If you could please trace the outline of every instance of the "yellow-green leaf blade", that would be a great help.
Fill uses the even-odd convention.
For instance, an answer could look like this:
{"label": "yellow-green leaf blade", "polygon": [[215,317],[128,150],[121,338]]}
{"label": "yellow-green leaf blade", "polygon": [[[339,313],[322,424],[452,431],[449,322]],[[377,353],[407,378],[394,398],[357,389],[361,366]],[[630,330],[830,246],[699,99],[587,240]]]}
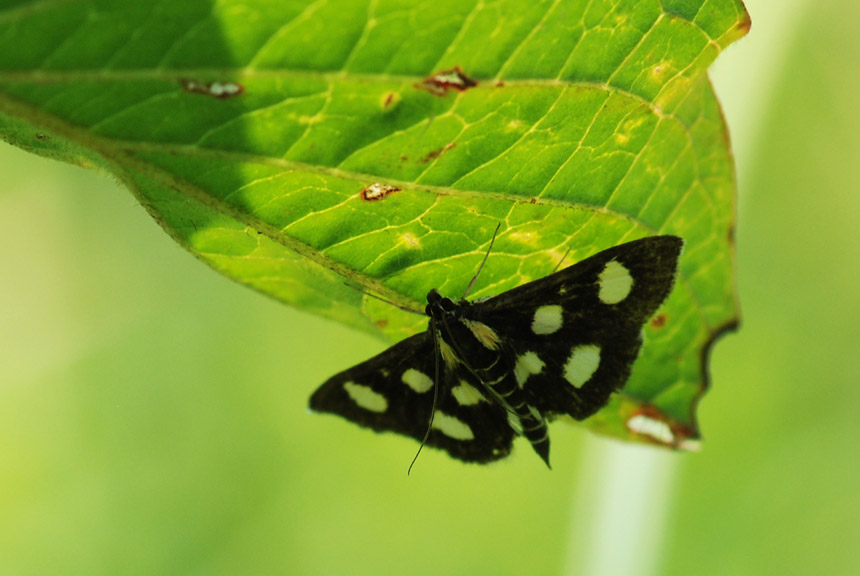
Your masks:
{"label": "yellow-green leaf blade", "polygon": [[[628,435],[631,415],[645,413],[672,423],[678,442],[697,435],[693,410],[706,381],[705,353],[711,339],[735,319],[731,237],[734,197],[731,157],[719,108],[704,73],[719,51],[746,31],[749,19],[738,0],[614,2],[433,2],[322,0],[314,2],[195,2],[128,5],[124,2],[21,2],[0,12],[0,126],[5,139],[44,154],[112,170],[126,183],[157,220],[179,243],[220,272],[279,300],[394,338],[422,329],[422,321],[362,295],[344,283],[360,286],[402,305],[420,309],[430,287],[458,297],[474,273],[497,223],[503,228],[474,296],[488,296],[551,272],[568,247],[573,261],[623,241],[657,233],[678,234],[687,240],[677,289],[661,314],[646,330],[646,345],[622,397],[589,424],[617,435]],[[361,192],[374,185],[389,192],[372,202]]]}

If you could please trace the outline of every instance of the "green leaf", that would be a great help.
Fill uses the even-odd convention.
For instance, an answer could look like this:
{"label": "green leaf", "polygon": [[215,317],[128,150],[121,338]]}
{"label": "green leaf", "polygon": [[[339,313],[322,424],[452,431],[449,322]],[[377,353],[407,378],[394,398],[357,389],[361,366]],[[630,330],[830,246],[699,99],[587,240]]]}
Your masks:
{"label": "green leaf", "polygon": [[569,247],[571,262],[621,242],[652,234],[678,234],[687,240],[678,286],[664,309],[645,331],[646,344],[624,393],[586,424],[605,433],[679,446],[698,437],[694,408],[706,385],[706,357],[711,341],[736,320],[733,263],[734,180],[726,129],[705,71],[722,49],[749,30],[749,20],[740,0],[556,1],[261,0],[157,2],[24,0],[6,3],[0,14],[0,133],[7,141],[41,154],[111,172],[122,180],[161,226],[185,248],[219,272],[276,299],[394,340],[425,328],[426,321],[364,295],[356,286],[406,307],[421,309],[430,288],[458,297],[474,273],[498,222],[502,229],[473,296],[488,296],[550,273]]}

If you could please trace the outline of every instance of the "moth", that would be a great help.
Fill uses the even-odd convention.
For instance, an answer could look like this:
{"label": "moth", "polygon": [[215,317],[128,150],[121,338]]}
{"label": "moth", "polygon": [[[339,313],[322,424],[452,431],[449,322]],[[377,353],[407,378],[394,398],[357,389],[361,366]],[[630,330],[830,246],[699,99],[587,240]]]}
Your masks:
{"label": "moth", "polygon": [[402,340],[382,353],[330,378],[310,397],[310,410],[335,414],[375,431],[389,431],[408,436],[466,462],[487,463],[509,455],[514,438],[523,436],[549,467],[550,442],[547,423],[563,414],[582,421],[597,412],[627,380],[642,343],[641,329],[673,290],[683,240],[674,236],[653,236],[609,248],[557,272],[483,300],[451,300],[434,289],[428,293],[425,313],[429,318],[427,331]]}

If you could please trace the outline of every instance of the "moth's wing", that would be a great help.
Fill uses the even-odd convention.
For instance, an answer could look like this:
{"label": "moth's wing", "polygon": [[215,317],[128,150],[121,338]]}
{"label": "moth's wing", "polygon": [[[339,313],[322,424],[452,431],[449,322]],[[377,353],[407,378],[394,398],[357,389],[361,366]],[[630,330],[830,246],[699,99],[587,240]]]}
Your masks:
{"label": "moth's wing", "polygon": [[546,415],[564,413],[581,420],[593,414],[607,403],[610,395],[624,385],[641,346],[641,331],[646,321],[658,310],[673,288],[683,241],[675,236],[657,236],[634,241],[608,249],[544,278],[518,287],[472,306],[474,318],[493,328],[512,352],[520,369],[515,371],[540,411]]}
{"label": "moth's wing", "polygon": [[[377,356],[330,378],[310,398],[310,408],[315,411],[332,413],[379,432],[390,431],[414,438],[420,442],[424,437],[430,422],[434,396],[433,385],[436,368],[436,352],[431,334],[426,332],[401,341]],[[452,457],[469,462],[486,462],[502,458],[510,452],[514,432],[509,425],[504,408],[489,399],[471,375],[449,356],[448,363],[441,360],[437,406],[427,445],[444,450]]]}

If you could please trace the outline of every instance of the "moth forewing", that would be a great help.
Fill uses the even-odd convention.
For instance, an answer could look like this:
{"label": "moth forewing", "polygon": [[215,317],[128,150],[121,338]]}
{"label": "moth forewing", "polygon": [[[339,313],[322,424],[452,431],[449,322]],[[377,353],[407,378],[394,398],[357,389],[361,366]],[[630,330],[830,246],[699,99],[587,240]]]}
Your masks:
{"label": "moth forewing", "polygon": [[481,321],[492,327],[515,354],[515,364],[524,358],[542,362],[545,368],[531,375],[522,383],[543,414],[567,414],[581,421],[605,406],[612,392],[624,386],[641,345],[640,333],[644,324],[659,308],[672,290],[683,240],[672,236],[659,236],[634,241],[605,250],[551,275],[505,292],[475,307]]}
{"label": "moth forewing", "polygon": [[[504,457],[510,452],[514,431],[497,426],[506,418],[503,408],[491,401],[479,382],[457,362],[453,362],[453,357],[449,347],[443,343],[441,347],[443,361],[438,383],[434,382],[435,372],[435,351],[430,333],[426,332],[402,341],[376,356],[330,378],[310,398],[310,410],[335,414],[378,432],[391,431],[422,441],[430,425],[427,445],[447,451],[451,457],[470,462],[486,462]],[[438,405],[431,419],[433,408],[434,384],[439,386]]]}

